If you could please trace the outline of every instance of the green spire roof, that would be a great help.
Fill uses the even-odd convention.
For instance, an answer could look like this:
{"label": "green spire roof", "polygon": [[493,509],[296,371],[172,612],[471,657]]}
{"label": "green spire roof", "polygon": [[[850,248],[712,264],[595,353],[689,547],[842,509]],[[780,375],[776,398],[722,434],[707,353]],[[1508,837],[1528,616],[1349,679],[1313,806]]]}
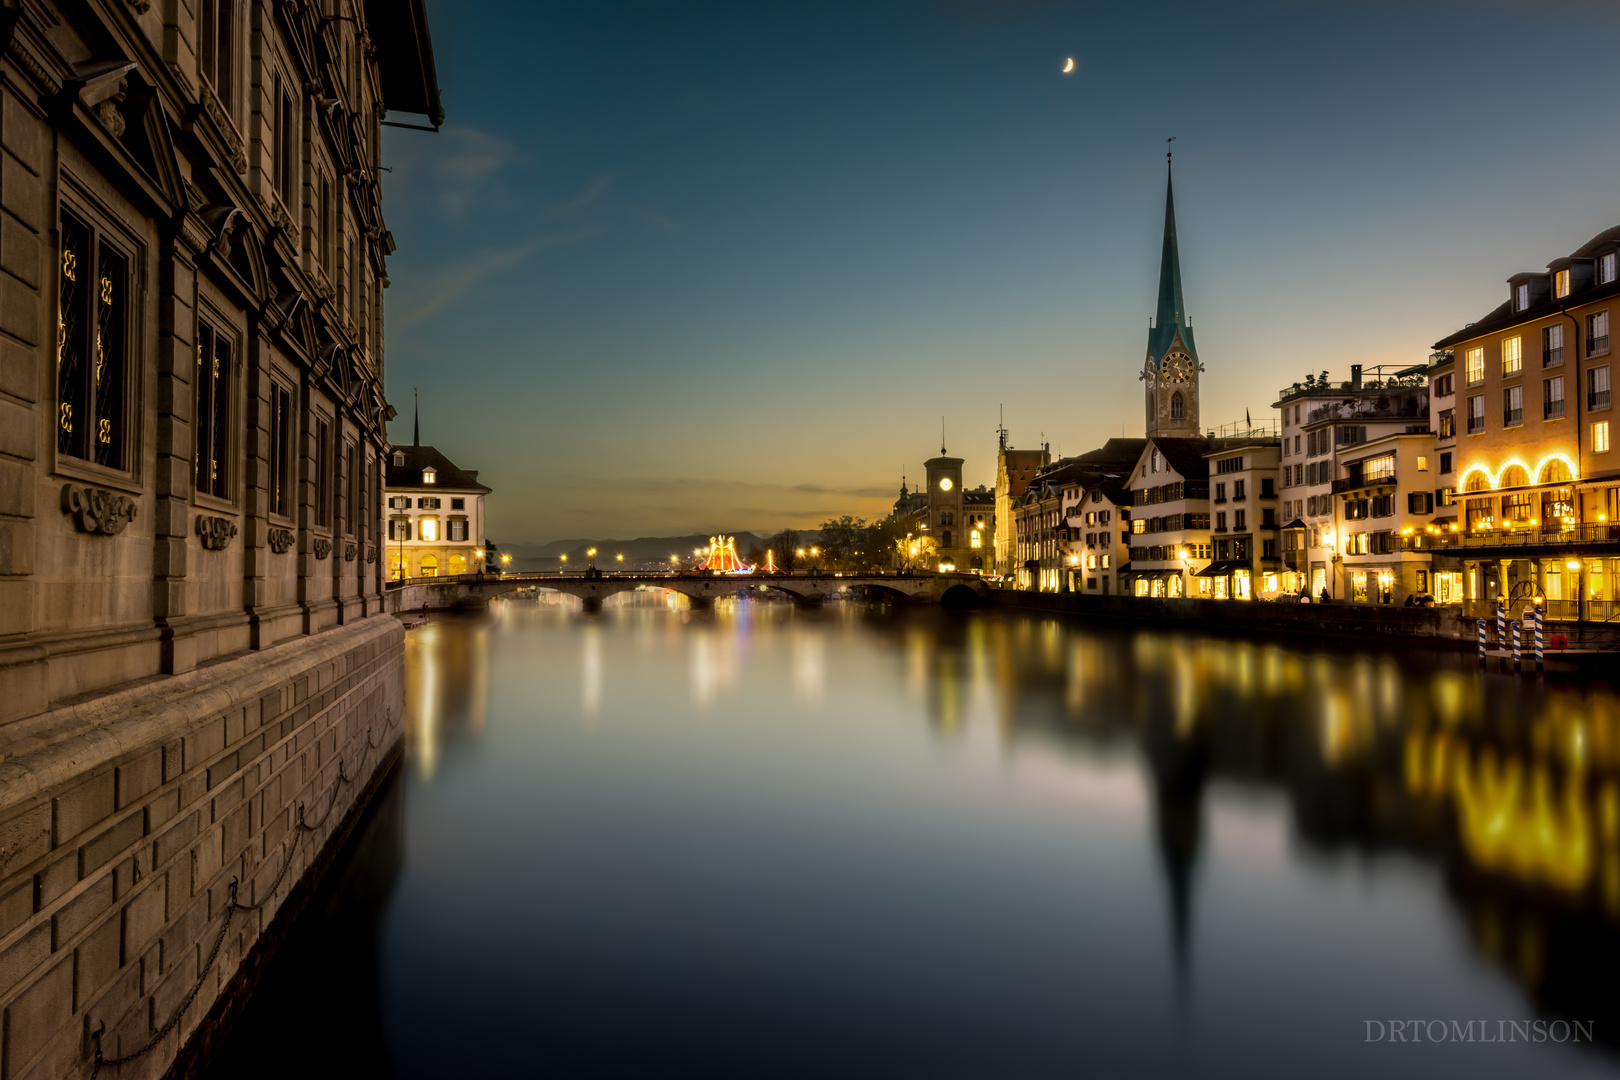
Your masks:
{"label": "green spire roof", "polygon": [[1164,235],[1156,319],[1150,332],[1149,349],[1154,360],[1162,358],[1168,350],[1178,330],[1187,349],[1196,359],[1191,327],[1187,324],[1182,285],[1173,199],[1173,182],[1167,162],[1167,190]]}

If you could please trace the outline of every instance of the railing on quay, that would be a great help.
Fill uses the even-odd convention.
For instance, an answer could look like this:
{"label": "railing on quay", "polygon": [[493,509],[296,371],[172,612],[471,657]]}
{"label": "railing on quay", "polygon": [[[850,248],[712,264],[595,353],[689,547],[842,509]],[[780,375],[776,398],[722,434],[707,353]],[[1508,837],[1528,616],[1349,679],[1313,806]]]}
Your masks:
{"label": "railing on quay", "polygon": [[1416,534],[1402,538],[1402,550],[1519,548],[1530,547],[1566,547],[1576,545],[1620,545],[1620,525],[1604,522],[1578,524],[1570,528],[1546,529],[1535,527]]}

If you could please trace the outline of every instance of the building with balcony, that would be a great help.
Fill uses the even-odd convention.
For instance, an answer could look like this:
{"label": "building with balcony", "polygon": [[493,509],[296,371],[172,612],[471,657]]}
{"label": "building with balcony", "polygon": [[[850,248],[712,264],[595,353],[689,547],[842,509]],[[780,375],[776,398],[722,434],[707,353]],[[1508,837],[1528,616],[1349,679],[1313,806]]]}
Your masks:
{"label": "building with balcony", "polygon": [[[1280,416],[1279,486],[1283,524],[1279,592],[1308,591],[1312,598],[1349,599],[1354,591],[1346,583],[1343,505],[1346,489],[1336,482],[1349,479],[1349,464],[1369,457],[1368,446],[1391,437],[1426,436],[1431,426],[1431,406],[1426,369],[1422,365],[1397,369],[1373,368],[1369,380],[1362,365],[1352,365],[1348,381],[1329,380],[1326,372],[1282,389],[1274,405]],[[1426,472],[1440,479],[1449,475],[1451,460],[1433,453],[1426,455]]]}
{"label": "building with balcony", "polygon": [[1126,475],[1115,473],[1093,473],[1075,479],[1063,487],[1062,507],[1068,550],[1066,583],[1069,591],[1084,592],[1094,595],[1111,595],[1118,592],[1118,575],[1129,561],[1131,492],[1125,484]]}
{"label": "building with balcony", "polygon": [[1620,584],[1620,535],[1612,528],[1620,509],[1620,455],[1612,450],[1611,315],[1620,309],[1620,226],[1600,233],[1570,255],[1554,260],[1543,270],[1510,276],[1506,301],[1477,321],[1436,343],[1437,352],[1451,354],[1432,369],[1453,377],[1457,402],[1455,468],[1459,518],[1454,531],[1447,527],[1440,562],[1460,577],[1469,611],[1488,615],[1499,596],[1518,603],[1540,599],[1553,619],[1606,621],[1617,616],[1616,589]]}
{"label": "building with balcony", "polygon": [[1131,492],[1128,565],[1119,575],[1119,585],[1139,597],[1176,597],[1199,594],[1195,578],[1212,561],[1208,438],[1150,438],[1126,480]]}
{"label": "building with balcony", "polygon": [[485,497],[493,490],[478,482],[478,471],[461,470],[433,446],[393,447],[387,457],[385,492],[387,503],[387,561],[390,579],[453,576],[493,569],[493,553],[485,538]]}

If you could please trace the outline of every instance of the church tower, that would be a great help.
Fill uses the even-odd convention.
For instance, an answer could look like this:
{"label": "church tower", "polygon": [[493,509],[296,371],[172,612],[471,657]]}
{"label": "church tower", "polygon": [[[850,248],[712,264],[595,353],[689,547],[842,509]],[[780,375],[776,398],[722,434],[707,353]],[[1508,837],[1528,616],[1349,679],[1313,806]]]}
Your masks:
{"label": "church tower", "polygon": [[1184,305],[1173,201],[1173,184],[1169,175],[1169,154],[1167,154],[1167,197],[1157,314],[1150,331],[1142,379],[1145,385],[1146,437],[1200,437],[1199,403],[1200,364]]}

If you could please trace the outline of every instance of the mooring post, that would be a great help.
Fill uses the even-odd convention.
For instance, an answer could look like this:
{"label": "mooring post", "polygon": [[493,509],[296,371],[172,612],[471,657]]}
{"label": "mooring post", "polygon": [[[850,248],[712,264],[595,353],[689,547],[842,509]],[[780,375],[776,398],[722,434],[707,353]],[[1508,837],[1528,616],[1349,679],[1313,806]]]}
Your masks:
{"label": "mooring post", "polygon": [[1505,671],[1507,663],[1507,639],[1505,605],[1499,599],[1496,606],[1496,644],[1499,651],[1499,670]]}
{"label": "mooring post", "polygon": [[1539,607],[1533,611],[1534,624],[1533,628],[1534,632],[1533,641],[1537,673],[1544,672],[1544,626],[1545,612]]}
{"label": "mooring post", "polygon": [[1511,623],[1511,644],[1514,667],[1515,671],[1522,670],[1521,635],[1521,621],[1516,620]]}
{"label": "mooring post", "polygon": [[1486,621],[1482,619],[1476,619],[1477,631],[1478,661],[1481,668],[1485,667],[1487,654],[1487,640]]}

